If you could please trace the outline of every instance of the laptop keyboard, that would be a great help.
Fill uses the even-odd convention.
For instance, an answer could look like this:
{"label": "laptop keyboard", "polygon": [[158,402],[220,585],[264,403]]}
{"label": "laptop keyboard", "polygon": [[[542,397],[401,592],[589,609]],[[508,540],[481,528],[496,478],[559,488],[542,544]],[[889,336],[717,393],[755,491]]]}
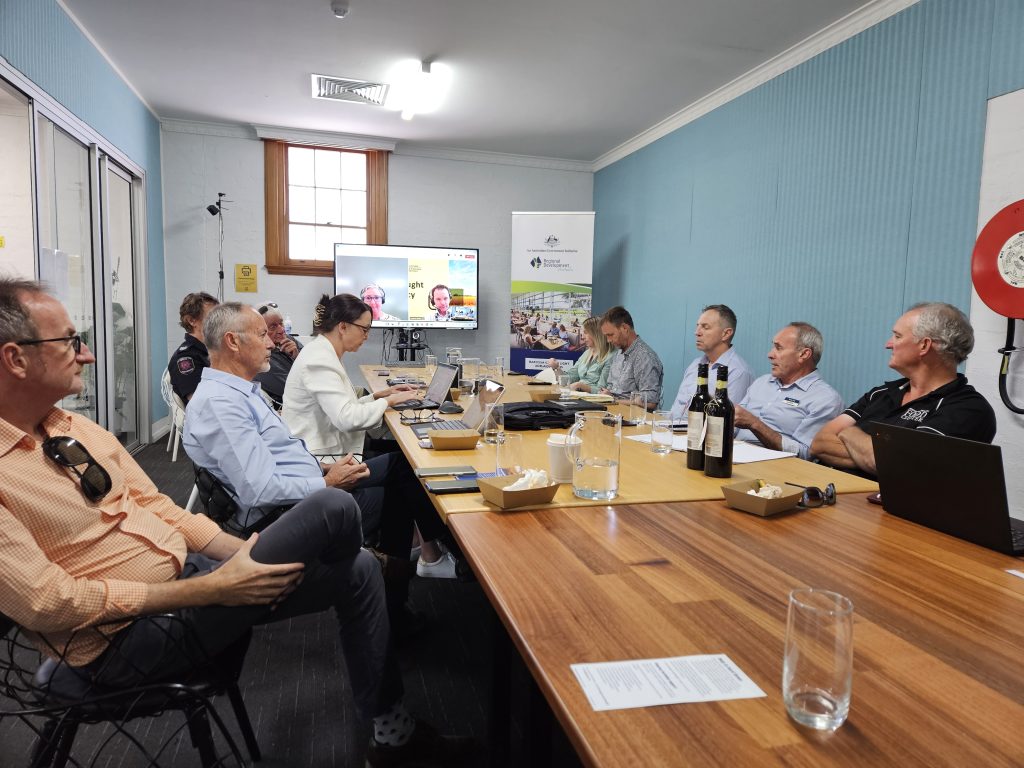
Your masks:
{"label": "laptop keyboard", "polygon": [[446,430],[452,430],[467,429],[470,427],[461,420],[444,420],[438,422],[432,423],[429,428],[431,429]]}

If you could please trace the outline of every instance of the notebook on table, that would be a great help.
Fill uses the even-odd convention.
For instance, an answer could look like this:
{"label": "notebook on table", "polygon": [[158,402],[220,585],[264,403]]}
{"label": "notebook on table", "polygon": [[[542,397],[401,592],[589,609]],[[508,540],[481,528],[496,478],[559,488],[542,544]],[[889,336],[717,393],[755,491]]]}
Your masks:
{"label": "notebook on table", "polygon": [[437,410],[449,395],[449,391],[453,387],[458,371],[456,366],[439,362],[423,399],[410,399],[392,406],[396,410],[414,409],[421,410]]}
{"label": "notebook on table", "polygon": [[434,429],[475,429],[482,432],[484,426],[483,422],[486,415],[487,406],[500,400],[504,392],[504,386],[498,382],[487,379],[478,383],[478,392],[466,409],[461,419],[446,420],[429,423],[410,425],[417,438],[421,439],[427,436],[427,432]]}
{"label": "notebook on table", "polygon": [[998,446],[880,423],[870,423],[867,428],[872,437],[882,505],[886,512],[955,537],[1010,555],[1024,555],[1024,522],[1010,516],[1007,498],[1001,451]]}

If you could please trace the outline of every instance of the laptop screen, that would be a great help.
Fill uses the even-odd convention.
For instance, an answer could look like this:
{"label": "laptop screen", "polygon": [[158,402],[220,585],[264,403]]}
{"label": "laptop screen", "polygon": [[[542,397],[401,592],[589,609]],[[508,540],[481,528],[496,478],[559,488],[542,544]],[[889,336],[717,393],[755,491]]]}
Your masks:
{"label": "laptop screen", "polygon": [[436,370],[433,377],[430,382],[426,393],[424,399],[440,404],[444,402],[448,395],[450,390],[454,385],[458,370],[456,366],[443,363],[438,363]]}

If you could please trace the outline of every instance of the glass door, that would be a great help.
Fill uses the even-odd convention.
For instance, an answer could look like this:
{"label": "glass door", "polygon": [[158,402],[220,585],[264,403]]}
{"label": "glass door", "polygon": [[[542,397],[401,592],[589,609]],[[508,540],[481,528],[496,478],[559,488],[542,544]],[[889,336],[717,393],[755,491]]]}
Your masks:
{"label": "glass door", "polygon": [[33,227],[33,199],[31,149],[31,125],[28,99],[0,80],[0,274],[16,275],[25,278],[32,278],[35,274],[35,257]]}
{"label": "glass door", "polygon": [[[39,115],[37,119],[37,165],[38,191],[39,275],[66,307],[70,318],[94,352],[103,339],[98,339],[96,326],[97,304],[96,273],[94,269],[94,231],[92,225],[93,203],[90,182],[90,149],[67,134],[46,117]],[[80,394],[64,398],[59,405],[66,410],[77,412],[101,424],[96,366],[86,366],[82,376],[85,386]]]}
{"label": "glass door", "polygon": [[108,403],[111,416],[108,427],[128,449],[134,447],[139,443],[138,422],[139,406],[137,392],[136,304],[133,235],[135,222],[131,177],[105,157],[101,157],[100,168],[104,260],[108,267],[104,272],[110,275],[111,319],[108,335],[114,353],[108,356],[107,379],[111,384],[108,394]]}

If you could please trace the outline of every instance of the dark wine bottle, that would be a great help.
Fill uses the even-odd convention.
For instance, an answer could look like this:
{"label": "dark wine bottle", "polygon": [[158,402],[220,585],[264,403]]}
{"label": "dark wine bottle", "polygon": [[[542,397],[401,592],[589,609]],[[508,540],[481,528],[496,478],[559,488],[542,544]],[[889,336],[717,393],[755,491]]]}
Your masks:
{"label": "dark wine bottle", "polygon": [[687,427],[687,453],[686,462],[687,468],[695,470],[703,470],[705,461],[704,452],[704,425],[705,409],[711,398],[708,388],[708,373],[709,365],[701,362],[698,366],[697,381],[697,388],[688,406]]}
{"label": "dark wine bottle", "polygon": [[734,436],[735,409],[728,397],[727,387],[728,367],[723,365],[718,367],[715,394],[704,410],[706,423],[704,444],[705,460],[704,472],[707,476],[725,478],[731,477]]}

